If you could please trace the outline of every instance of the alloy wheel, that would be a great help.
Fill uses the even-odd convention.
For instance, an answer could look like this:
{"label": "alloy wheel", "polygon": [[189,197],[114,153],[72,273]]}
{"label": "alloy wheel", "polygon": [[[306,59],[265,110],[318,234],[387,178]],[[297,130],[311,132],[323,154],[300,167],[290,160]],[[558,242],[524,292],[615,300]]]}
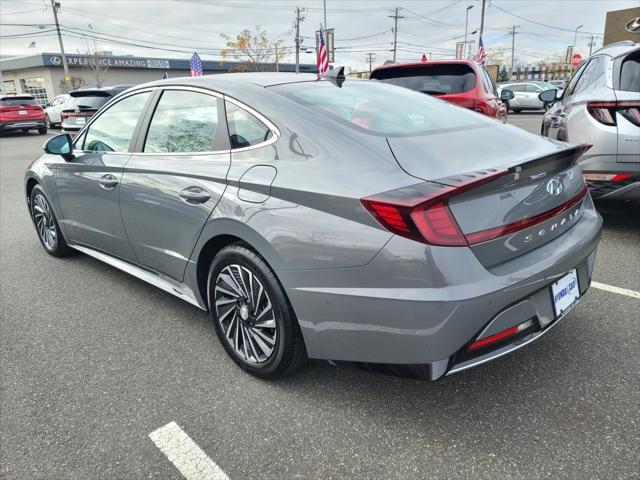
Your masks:
{"label": "alloy wheel", "polygon": [[275,313],[268,293],[259,279],[253,272],[244,266],[236,264],[230,264],[223,268],[216,278],[214,294],[216,316],[223,334],[226,340],[237,355],[247,362],[254,364],[263,363],[269,360],[276,348],[277,332],[277,325]]}
{"label": "alloy wheel", "polygon": [[38,233],[43,243],[48,250],[54,250],[57,242],[57,232],[53,214],[47,201],[44,196],[38,193],[33,198],[33,215]]}

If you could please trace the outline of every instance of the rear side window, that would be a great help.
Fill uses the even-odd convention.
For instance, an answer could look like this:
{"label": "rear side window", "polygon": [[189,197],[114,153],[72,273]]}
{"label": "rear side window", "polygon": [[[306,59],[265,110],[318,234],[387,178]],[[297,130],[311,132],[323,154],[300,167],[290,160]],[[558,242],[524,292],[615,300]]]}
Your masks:
{"label": "rear side window", "polygon": [[213,151],[214,138],[218,127],[218,98],[211,95],[190,91],[166,90],[162,94],[151,121],[144,146],[144,152],[157,153],[191,153]]}
{"label": "rear side window", "polygon": [[37,105],[37,102],[33,98],[29,97],[12,97],[8,98],[0,99],[0,105],[5,106],[22,106]]}
{"label": "rear side window", "polygon": [[110,152],[127,152],[129,144],[141,113],[151,95],[151,92],[145,92],[124,98],[108,108],[89,126],[84,143],[84,149],[89,151]]}
{"label": "rear side window", "polygon": [[523,85],[514,84],[512,85],[507,85],[503,88],[510,90],[514,92],[524,92],[526,87],[527,86]]}
{"label": "rear side window", "polygon": [[634,54],[630,55],[623,61],[621,69],[620,86],[620,90],[627,91],[640,92],[640,52],[635,52]]}
{"label": "rear side window", "polygon": [[388,68],[379,70],[372,73],[371,78],[428,94],[451,94],[467,92],[476,86],[476,75],[474,71],[469,65],[461,64],[435,64],[417,67],[405,68]]}
{"label": "rear side window", "polygon": [[295,83],[270,87],[293,100],[345,125],[367,133],[388,136],[414,135],[449,129],[469,128],[493,121],[468,110],[423,94],[379,82],[361,81],[346,82],[338,89],[328,81]]}
{"label": "rear side window", "polygon": [[229,102],[225,102],[231,147],[232,149],[243,148],[259,144],[269,139],[272,135],[270,129],[260,120],[248,112]]}

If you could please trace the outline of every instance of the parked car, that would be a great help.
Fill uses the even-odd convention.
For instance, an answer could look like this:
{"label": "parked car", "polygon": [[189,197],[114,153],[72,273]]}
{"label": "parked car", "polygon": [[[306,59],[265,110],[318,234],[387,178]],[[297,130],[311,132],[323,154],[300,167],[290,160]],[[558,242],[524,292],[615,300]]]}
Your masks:
{"label": "parked car", "polygon": [[26,132],[35,129],[41,134],[47,134],[44,109],[37,103],[33,96],[27,95],[0,96],[0,133],[10,131],[20,130]]}
{"label": "parked car", "polygon": [[129,88],[131,85],[120,85],[118,86],[96,88],[84,88],[70,93],[71,99],[65,106],[61,113],[62,126],[63,132],[74,133],[78,132],[95,113],[105,104],[114,97]]}
{"label": "parked car", "polygon": [[52,102],[45,105],[45,110],[47,126],[49,128],[56,126],[60,126],[62,122],[61,117],[61,112],[72,97],[68,94],[62,94],[55,97]]}
{"label": "parked car", "polygon": [[370,78],[376,80],[400,86],[431,95],[443,100],[474,110],[496,119],[506,122],[507,109],[502,100],[508,100],[510,96],[508,92],[505,93],[505,98],[501,99],[493,81],[484,67],[475,61],[467,60],[439,60],[435,61],[408,63],[390,64],[377,67],[372,71]]}
{"label": "parked car", "polygon": [[27,169],[25,183],[26,201],[43,248],[55,257],[77,250],[134,275],[210,313],[218,337],[231,358],[247,372],[270,379],[292,371],[308,358],[408,366],[425,378],[436,379],[504,355],[547,333],[582,298],[589,286],[602,222],[592,202],[576,161],[588,147],[553,141],[406,88],[365,80],[346,80],[335,72],[335,82],[308,74],[266,73],[226,74],[157,81],[133,88],[105,105],[72,140],[67,133],[52,138],[45,146],[45,154]]}
{"label": "parked car", "polygon": [[575,72],[563,94],[559,96],[552,91],[541,94],[545,101],[557,101],[544,116],[541,129],[542,135],[572,143],[587,142],[593,146],[579,161],[593,197],[611,199],[640,200],[640,44],[628,41],[609,45],[597,51]]}
{"label": "parked car", "polygon": [[526,110],[539,110],[548,108],[548,104],[540,100],[538,96],[541,92],[552,89],[557,89],[557,87],[546,82],[534,81],[528,81],[524,82],[519,82],[505,83],[498,86],[499,93],[506,89],[512,91],[514,95],[513,99],[509,100],[507,108],[516,113]]}
{"label": "parked car", "polygon": [[561,92],[565,89],[567,84],[567,80],[550,80],[546,83],[548,83],[552,85]]}

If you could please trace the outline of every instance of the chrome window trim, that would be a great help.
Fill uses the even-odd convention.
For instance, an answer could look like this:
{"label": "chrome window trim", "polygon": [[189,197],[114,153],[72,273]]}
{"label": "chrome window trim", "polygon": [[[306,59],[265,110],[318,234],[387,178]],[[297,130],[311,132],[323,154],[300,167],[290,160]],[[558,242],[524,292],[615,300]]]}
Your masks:
{"label": "chrome window trim", "polygon": [[[281,136],[279,129],[266,117],[259,112],[240,101],[227,95],[206,88],[200,87],[173,85],[167,86],[157,86],[145,87],[138,90],[130,91],[121,96],[117,95],[119,101],[132,95],[149,91],[153,92],[157,90],[167,90],[190,91],[210,95],[233,104],[243,110],[254,116],[264,123],[271,132],[273,136],[265,141],[258,144],[243,148],[198,152],[160,152],[156,153],[150,152],[101,152],[112,155],[119,155],[166,156],[174,156],[178,155],[187,156],[193,156],[229,154],[233,152],[244,152],[274,144]],[[100,115],[91,117],[91,120],[81,129],[77,132],[76,137],[80,137],[103,112]],[[81,150],[74,150],[74,152],[83,153],[97,153],[93,151]],[[110,105],[111,100],[105,106]]]}

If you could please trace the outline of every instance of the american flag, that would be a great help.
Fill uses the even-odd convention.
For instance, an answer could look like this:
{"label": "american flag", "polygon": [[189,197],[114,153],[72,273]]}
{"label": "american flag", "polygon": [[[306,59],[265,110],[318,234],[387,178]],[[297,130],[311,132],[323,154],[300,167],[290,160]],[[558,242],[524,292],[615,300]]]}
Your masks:
{"label": "american flag", "polygon": [[36,48],[36,43],[37,42],[33,41],[29,44],[28,48]]}
{"label": "american flag", "polygon": [[483,45],[482,37],[480,35],[479,41],[479,45],[478,52],[477,52],[475,60],[480,63],[484,64],[486,56],[486,54]]}
{"label": "american flag", "polygon": [[190,76],[194,77],[195,76],[202,76],[203,74],[203,69],[201,60],[198,54],[194,52],[194,53],[190,61]]}
{"label": "american flag", "polygon": [[321,23],[319,34],[319,47],[317,57],[317,63],[318,71],[319,75],[325,74],[329,69],[328,53],[326,47],[324,35],[325,33],[323,29]]}

